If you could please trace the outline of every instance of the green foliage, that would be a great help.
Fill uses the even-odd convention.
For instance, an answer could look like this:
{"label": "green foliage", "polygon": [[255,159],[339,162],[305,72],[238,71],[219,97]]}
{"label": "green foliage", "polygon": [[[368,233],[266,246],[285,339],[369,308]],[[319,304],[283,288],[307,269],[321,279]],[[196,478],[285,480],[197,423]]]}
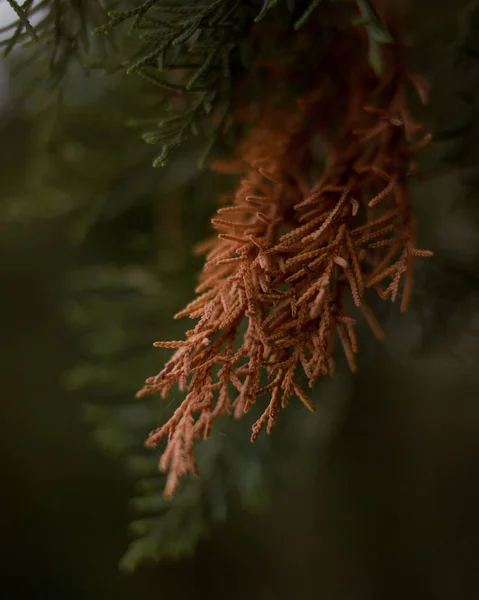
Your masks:
{"label": "green foliage", "polygon": [[104,11],[98,0],[41,0],[37,3],[33,0],[26,0],[20,5],[14,0],[9,0],[9,4],[13,7],[19,20],[1,28],[3,38],[0,42],[4,55],[8,56],[16,46],[20,46],[23,52],[17,68],[28,68],[35,64],[35,74],[40,82],[46,76],[39,68],[46,67],[46,75],[51,86],[57,86],[65,75],[73,58],[86,68],[86,58],[91,49],[91,30],[104,19]]}
{"label": "green foliage", "polygon": [[108,33],[125,22],[130,22],[129,33],[138,33],[141,43],[133,58],[128,61],[127,73],[136,73],[166,92],[165,103],[170,104],[172,94],[182,94],[187,106],[172,107],[172,115],[158,121],[154,130],[144,134],[145,142],[152,144],[162,144],[161,154],[154,161],[154,166],[164,166],[172,152],[191,134],[198,135],[205,117],[217,108],[210,121],[215,123],[208,136],[214,137],[221,128],[228,111],[231,82],[231,56],[238,43],[238,30],[243,31],[245,16],[238,0],[217,0],[204,6],[189,6],[185,4],[165,5],[157,0],[148,0],[138,7],[122,12],[110,12],[108,23],[96,29],[95,33]]}
{"label": "green foliage", "polygon": [[305,25],[308,20],[311,16],[313,12],[317,7],[323,0],[311,0],[308,6],[301,15],[294,23],[294,29],[298,30]]}
{"label": "green foliage", "polygon": [[[123,12],[111,11],[109,22],[96,29],[94,33],[109,33],[126,22],[130,23],[129,34],[137,33],[142,45],[127,62],[127,72],[138,74],[167,93],[165,100],[172,115],[156,122],[156,128],[144,134],[145,142],[162,145],[161,153],[153,161],[153,166],[164,166],[171,154],[184,140],[203,132],[209,141],[200,163],[202,164],[221,133],[231,110],[233,85],[248,64],[241,49],[250,38],[256,24],[261,23],[272,8],[278,4],[278,0],[265,0],[257,13],[257,2],[241,2],[237,0],[209,0],[208,2],[165,4],[159,0],[146,0],[143,4]],[[370,2],[358,0],[362,23],[366,27],[370,40],[370,57],[372,66],[378,73],[381,69],[380,44],[390,42],[390,36]],[[314,0],[306,2],[288,3],[293,16],[293,28],[299,31],[305,24],[322,1]],[[174,94],[182,96],[182,102],[172,102]]]}
{"label": "green foliage", "polygon": [[[157,457],[140,453],[132,434],[135,422],[144,420],[143,426],[154,426],[157,411],[147,410],[143,404],[123,411],[118,407],[102,415],[106,424],[105,429],[100,429],[102,445],[107,448],[117,448],[124,452],[126,440],[131,439],[133,451],[127,460],[127,467],[137,481],[137,495],[132,502],[135,518],[130,527],[131,533],[135,538],[121,562],[121,567],[129,571],[134,570],[140,563],[155,561],[166,557],[177,558],[193,551],[199,538],[207,533],[213,524],[226,520],[231,505],[239,504],[249,510],[263,506],[266,499],[266,483],[268,439],[256,447],[245,444],[242,427],[235,423],[225,423],[214,431],[210,441],[199,449],[198,460],[202,478],[190,479],[184,483],[173,499],[167,501],[163,496],[164,478],[158,475]],[[102,423],[95,405],[96,414],[89,414],[96,428]],[[123,429],[119,421],[123,418]],[[137,427],[138,435],[143,431]]]}
{"label": "green foliage", "polygon": [[[72,0],[44,0],[38,4],[26,0],[21,6],[14,0],[10,0],[18,15],[19,20],[3,30],[12,33],[1,43],[7,56],[17,44],[26,44],[30,38],[41,43],[32,45],[21,65],[46,62],[50,81],[56,85],[65,76],[73,57],[87,68],[86,56],[91,66],[103,67],[108,71],[116,70],[119,65],[110,64],[104,52],[100,59],[90,52],[91,30],[98,34],[120,33],[120,59],[128,74],[136,74],[159,89],[158,116],[150,121],[150,129],[142,135],[147,144],[161,145],[161,151],[153,162],[153,166],[165,166],[170,156],[185,140],[201,135],[207,139],[199,163],[201,167],[223,131],[226,121],[231,114],[234,85],[250,62],[250,52],[245,52],[254,28],[260,24],[278,1],[202,0],[193,4],[186,0],[173,3],[160,0],[147,0],[137,6],[123,10],[108,10],[108,21],[104,22],[103,9],[97,0],[89,0],[80,3]],[[358,23],[366,27],[370,40],[370,59],[376,72],[381,69],[380,45],[391,40],[369,0],[357,0],[360,16]],[[320,5],[320,0],[306,2],[287,2],[295,29],[301,29]],[[280,22],[291,18],[281,14]],[[35,27],[29,20],[38,17]],[[125,36],[124,25],[129,25]]]}
{"label": "green foliage", "polygon": [[164,94],[166,117],[157,120],[153,129],[143,134],[143,138],[148,144],[161,144],[161,152],[153,161],[153,166],[165,166],[170,155],[186,139],[203,133],[209,140],[199,164],[202,164],[224,128],[226,119],[230,115],[233,84],[241,70],[246,66],[240,49],[249,38],[254,24],[262,19],[273,3],[267,2],[258,14],[255,2],[241,2],[237,0],[216,0],[207,2],[166,4],[158,0],[148,0],[135,8],[120,12],[109,12],[110,21],[97,29],[95,33],[109,33],[126,22],[130,24],[128,34],[138,34],[140,46],[127,61],[127,74],[136,73],[159,88]]}
{"label": "green foliage", "polygon": [[8,0],[9,5],[13,8],[19,19],[19,23],[15,28],[15,32],[8,44],[5,50],[5,55],[8,55],[15,42],[21,34],[24,29],[32,40],[36,42],[38,41],[38,37],[28,18],[28,7],[34,2],[28,2],[25,6],[21,6],[14,0]]}
{"label": "green foliage", "polygon": [[370,0],[357,0],[357,4],[360,12],[361,18],[356,21],[358,25],[363,25],[367,30],[369,41],[369,60],[372,67],[377,74],[380,74],[382,70],[382,64],[380,46],[386,44],[393,42],[391,36],[384,24],[382,22],[378,14]]}

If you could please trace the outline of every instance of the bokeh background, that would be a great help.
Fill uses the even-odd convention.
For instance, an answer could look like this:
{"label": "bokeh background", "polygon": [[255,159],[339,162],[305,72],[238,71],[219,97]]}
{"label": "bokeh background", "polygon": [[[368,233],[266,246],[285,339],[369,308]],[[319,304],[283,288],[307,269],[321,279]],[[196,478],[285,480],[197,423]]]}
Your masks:
{"label": "bokeh background", "polygon": [[[320,410],[313,416],[291,406],[282,414],[276,435],[249,447],[250,418],[222,429],[203,457],[206,475],[164,518],[172,525],[160,533],[170,555],[128,573],[118,566],[135,534],[127,529],[137,512],[169,511],[157,503],[158,494],[138,502],[138,478],[147,477],[146,491],[161,490],[162,478],[154,474],[157,457],[142,450],[144,435],[180,398],[137,402],[132,397],[146,376],[158,370],[167,353],[150,347],[155,339],[177,339],[187,326],[170,318],[190,298],[201,261],[190,252],[193,244],[204,238],[218,197],[231,183],[197,168],[198,141],[182,147],[163,170],[150,167],[155,154],[126,123],[129,116],[143,116],[155,108],[154,93],[136,80],[119,74],[85,73],[74,64],[61,84],[61,103],[56,89],[43,84],[41,66],[18,67],[15,56],[1,64],[0,115],[0,380],[2,384],[0,454],[2,502],[1,593],[3,598],[118,600],[162,598],[216,598],[360,600],[381,599],[462,600],[479,598],[479,230],[476,183],[477,110],[479,35],[477,2],[405,2],[408,32],[415,43],[414,59],[431,80],[432,104],[420,115],[438,135],[423,155],[423,182],[414,189],[422,246],[435,250],[435,257],[419,266],[412,310],[400,317],[395,306],[379,308],[388,336],[383,345],[371,339],[366,330],[360,334],[359,372],[353,376],[343,367],[334,380],[323,381],[314,392]],[[12,18],[4,2],[0,16]]]}

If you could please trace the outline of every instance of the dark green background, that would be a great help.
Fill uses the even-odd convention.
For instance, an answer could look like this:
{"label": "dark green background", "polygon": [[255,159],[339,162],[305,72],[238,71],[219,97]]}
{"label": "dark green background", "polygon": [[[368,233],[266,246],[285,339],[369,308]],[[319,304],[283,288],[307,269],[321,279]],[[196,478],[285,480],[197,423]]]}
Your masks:
{"label": "dark green background", "polygon": [[[289,598],[334,600],[471,599],[479,598],[479,368],[478,310],[479,228],[474,192],[467,201],[459,164],[439,163],[448,145],[436,143],[424,155],[426,182],[416,192],[422,247],[432,247],[437,256],[419,268],[417,291],[411,312],[400,318],[394,309],[383,311],[389,340],[383,345],[362,335],[358,374],[350,378],[344,371],[318,391],[330,400],[329,412],[307,417],[288,447],[280,448],[268,506],[254,515],[234,507],[230,518],[200,543],[195,556],[139,569],[133,576],[120,573],[117,565],[129,542],[126,530],[131,517],[129,501],[135,490],[121,460],[100,450],[82,416],[81,405],[91,399],[91,390],[67,391],[64,375],[85,357],[84,340],[69,320],[70,284],[81,266],[106,263],[120,266],[152,256],[163,287],[158,297],[158,312],[140,321],[146,343],[178,333],[177,323],[167,330],[171,315],[191,296],[198,260],[189,258],[188,245],[202,237],[221,184],[204,174],[195,195],[187,185],[195,169],[187,151],[165,172],[149,168],[152,155],[131,132],[117,125],[125,115],[120,102],[103,95],[104,80],[87,83],[79,74],[73,80],[72,108],[57,116],[10,106],[2,120],[0,152],[1,216],[0,229],[0,425],[0,455],[2,522],[0,575],[2,597],[42,599],[250,598],[261,600]],[[457,34],[457,15],[465,2],[425,2],[410,11],[411,30],[422,42],[417,53],[418,68],[426,64],[434,85],[430,119],[436,127],[455,122],[462,114],[452,100],[463,76],[443,59],[453,53],[449,43]],[[138,366],[124,394],[127,399],[161,360],[145,346],[150,363]],[[48,152],[43,129],[45,114],[53,121],[61,147]],[[59,201],[72,204],[69,215],[56,214],[57,190]],[[100,216],[87,212],[96,197],[103,207]],[[112,119],[105,124],[97,97]],[[124,321],[124,329],[129,335],[137,324]],[[114,295],[107,298],[113,312],[118,305]]]}

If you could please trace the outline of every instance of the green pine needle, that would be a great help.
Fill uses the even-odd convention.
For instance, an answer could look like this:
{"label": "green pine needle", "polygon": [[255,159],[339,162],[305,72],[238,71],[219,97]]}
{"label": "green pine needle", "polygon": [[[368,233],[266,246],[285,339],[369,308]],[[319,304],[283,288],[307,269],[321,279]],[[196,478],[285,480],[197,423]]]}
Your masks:
{"label": "green pine needle", "polygon": [[305,11],[303,13],[294,23],[294,29],[297,30],[301,29],[307,22],[314,11],[323,0],[312,0]]}
{"label": "green pine needle", "polygon": [[7,0],[8,3],[18,16],[21,23],[33,41],[38,42],[39,40],[38,36],[35,30],[28,19],[28,17],[24,10],[25,4],[21,6],[14,0]]}

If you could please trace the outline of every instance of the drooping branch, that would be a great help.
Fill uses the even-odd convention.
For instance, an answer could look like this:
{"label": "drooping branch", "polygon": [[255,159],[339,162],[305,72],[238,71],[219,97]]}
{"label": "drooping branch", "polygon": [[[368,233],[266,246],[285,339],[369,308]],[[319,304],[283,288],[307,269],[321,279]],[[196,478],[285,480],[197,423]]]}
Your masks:
{"label": "drooping branch", "polygon": [[358,345],[354,329],[353,307],[362,312],[379,338],[383,333],[365,299],[365,289],[372,288],[382,299],[401,300],[401,309],[406,310],[411,290],[414,260],[432,253],[416,249],[414,220],[407,179],[417,170],[412,155],[431,138],[410,118],[406,104],[407,87],[415,86],[421,98],[425,95],[421,79],[406,72],[398,43],[385,52],[385,71],[379,79],[368,65],[367,41],[361,32],[346,32],[347,38],[336,40],[341,52],[333,53],[331,68],[317,74],[311,89],[286,109],[270,107],[241,145],[234,160],[213,165],[219,171],[244,173],[230,205],[220,208],[212,222],[217,234],[203,246],[208,253],[198,289],[199,296],[176,316],[200,319],[184,341],[156,342],[156,346],[177,349],[160,374],[148,379],[139,396],[159,392],[164,397],[175,383],[188,394],[169,421],[151,434],[146,444],[154,447],[166,436],[168,441],[159,466],[169,472],[165,495],[173,494],[182,475],[197,472],[193,454],[194,440],[208,437],[213,421],[224,412],[240,417],[264,396],[269,399],[251,434],[253,442],[264,427],[270,433],[280,411],[295,396],[310,410],[315,410],[300,382],[304,376],[312,388],[319,377],[336,371],[335,342],[339,340],[351,369],[355,370]]}

